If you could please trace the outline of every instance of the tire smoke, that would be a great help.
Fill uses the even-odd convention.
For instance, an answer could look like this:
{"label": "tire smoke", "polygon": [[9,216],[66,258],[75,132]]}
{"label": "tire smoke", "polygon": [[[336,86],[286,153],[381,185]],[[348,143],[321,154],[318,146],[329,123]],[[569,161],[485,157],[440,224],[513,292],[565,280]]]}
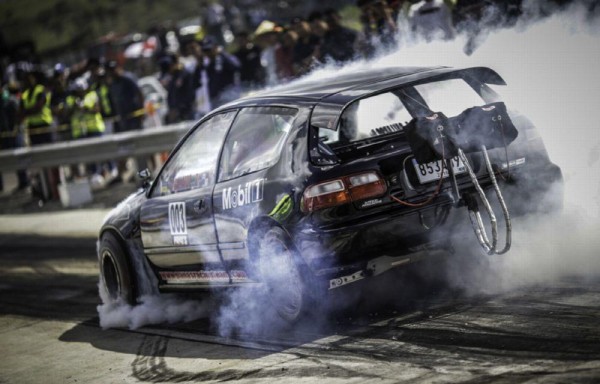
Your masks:
{"label": "tire smoke", "polygon": [[[445,265],[445,273],[450,284],[472,294],[501,292],[534,284],[553,282],[566,276],[595,277],[600,273],[600,124],[595,112],[600,104],[600,21],[591,19],[583,7],[574,7],[542,19],[537,8],[528,9],[529,19],[520,21],[511,29],[485,31],[476,39],[463,35],[451,41],[437,41],[425,44],[417,41],[402,41],[399,50],[382,54],[374,60],[353,62],[342,68],[334,65],[325,66],[300,79],[298,83],[325,81],[341,73],[395,66],[429,66],[446,65],[458,67],[487,66],[497,71],[508,83],[508,88],[495,87],[509,108],[516,109],[530,118],[538,129],[546,145],[551,160],[562,168],[565,184],[564,211],[554,215],[534,215],[513,219],[513,249],[506,255],[488,258],[476,246],[463,244],[457,248],[457,256]],[[187,321],[210,316],[222,336],[252,333],[261,333],[277,320],[262,310],[272,303],[262,301],[255,290],[232,290],[217,311],[211,311],[208,304],[166,296],[143,296],[139,305],[133,307],[120,303],[112,303],[106,297],[102,297],[104,304],[98,307],[102,328],[121,327],[137,328],[148,324]],[[478,45],[468,56],[464,48],[475,41]],[[473,232],[455,235],[474,239]],[[473,257],[461,257],[468,254],[479,260],[473,264]]]}

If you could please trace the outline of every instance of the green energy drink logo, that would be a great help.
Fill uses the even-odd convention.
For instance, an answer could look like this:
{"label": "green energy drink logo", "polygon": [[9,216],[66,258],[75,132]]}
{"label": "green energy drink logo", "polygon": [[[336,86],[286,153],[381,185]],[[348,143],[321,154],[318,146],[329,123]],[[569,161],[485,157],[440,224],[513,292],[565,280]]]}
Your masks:
{"label": "green energy drink logo", "polygon": [[287,195],[281,198],[277,204],[269,214],[271,217],[280,222],[284,220],[289,216],[292,211],[293,207],[293,201],[290,195]]}

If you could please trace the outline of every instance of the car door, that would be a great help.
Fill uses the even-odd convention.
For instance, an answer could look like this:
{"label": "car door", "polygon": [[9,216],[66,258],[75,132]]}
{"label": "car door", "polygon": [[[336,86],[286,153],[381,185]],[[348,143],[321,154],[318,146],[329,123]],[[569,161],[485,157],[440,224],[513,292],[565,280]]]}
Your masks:
{"label": "car door", "polygon": [[161,171],[153,185],[147,200],[141,207],[140,218],[142,241],[146,255],[156,266],[167,269],[188,266],[214,266],[207,269],[217,269],[222,264],[218,249],[213,217],[212,194],[215,185],[217,162],[224,138],[236,112],[228,112],[213,116],[201,124],[187,137],[185,141],[169,159]]}
{"label": "car door", "polygon": [[297,109],[282,107],[248,107],[240,110],[224,143],[220,163],[219,175],[213,196],[214,214],[221,254],[229,269],[234,270],[243,266],[243,260],[248,258],[247,242],[248,228],[254,218],[260,215],[268,214],[275,202],[265,201],[265,190],[271,185],[277,184],[277,180],[266,180],[269,169],[278,162],[285,142],[298,113]]}

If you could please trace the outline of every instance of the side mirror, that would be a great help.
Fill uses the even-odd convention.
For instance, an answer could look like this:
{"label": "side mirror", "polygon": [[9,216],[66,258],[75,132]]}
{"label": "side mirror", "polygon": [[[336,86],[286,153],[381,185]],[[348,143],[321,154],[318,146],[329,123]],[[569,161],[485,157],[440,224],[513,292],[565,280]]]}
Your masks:
{"label": "side mirror", "polygon": [[149,169],[147,168],[142,170],[137,173],[138,177],[141,179],[143,188],[147,188],[150,184],[150,180],[152,176],[152,175]]}

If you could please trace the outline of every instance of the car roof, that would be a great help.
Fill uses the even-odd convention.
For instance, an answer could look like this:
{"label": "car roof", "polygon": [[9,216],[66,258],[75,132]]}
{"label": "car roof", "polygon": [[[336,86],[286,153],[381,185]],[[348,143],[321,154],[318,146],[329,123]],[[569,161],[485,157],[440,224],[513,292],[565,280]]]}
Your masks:
{"label": "car roof", "polygon": [[368,69],[362,69],[336,75],[328,71],[321,75],[311,76],[294,82],[288,85],[274,88],[255,95],[255,97],[264,97],[283,96],[298,97],[312,99],[321,99],[330,95],[359,86],[369,84],[373,84],[386,79],[395,78],[433,69],[435,68],[405,67],[392,67],[394,68]]}
{"label": "car roof", "polygon": [[386,68],[364,68],[335,75],[335,72],[328,71],[301,79],[290,84],[270,89],[242,98],[223,107],[225,108],[283,103],[308,102],[314,105],[311,121],[311,125],[328,128],[336,127],[339,116],[346,106],[356,100],[370,96],[403,85],[422,80],[450,77],[459,77],[464,75],[473,76],[483,82],[491,84],[505,84],[503,79],[494,71],[485,67],[458,68],[446,67],[390,67]]}

